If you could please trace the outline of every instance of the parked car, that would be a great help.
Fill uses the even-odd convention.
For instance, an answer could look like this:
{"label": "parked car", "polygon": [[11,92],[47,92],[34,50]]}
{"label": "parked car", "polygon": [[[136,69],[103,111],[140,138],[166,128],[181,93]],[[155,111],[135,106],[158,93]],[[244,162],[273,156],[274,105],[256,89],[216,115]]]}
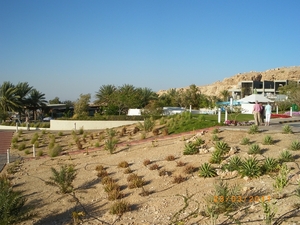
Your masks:
{"label": "parked car", "polygon": [[44,122],[48,122],[54,118],[51,117],[47,117],[43,118],[43,120]]}

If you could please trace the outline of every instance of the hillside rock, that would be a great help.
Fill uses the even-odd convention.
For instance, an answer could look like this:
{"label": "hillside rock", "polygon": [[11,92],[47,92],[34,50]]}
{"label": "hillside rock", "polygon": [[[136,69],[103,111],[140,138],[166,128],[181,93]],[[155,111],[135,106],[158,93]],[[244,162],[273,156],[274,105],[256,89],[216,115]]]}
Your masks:
{"label": "hillside rock", "polygon": [[[203,86],[198,86],[199,90],[200,88],[201,93],[210,96],[220,96],[220,94],[223,90],[227,90],[238,87],[239,82],[244,81],[253,81],[276,80],[300,80],[300,66],[295,66],[291,67],[285,67],[272,69],[261,72],[252,71],[244,73],[240,73],[228,78],[224,78],[224,80],[222,81],[218,81],[212,84]],[[158,95],[162,95],[162,94],[167,92],[169,90],[162,90],[158,92]],[[188,89],[188,87],[184,87],[186,88],[177,88],[176,90]]]}

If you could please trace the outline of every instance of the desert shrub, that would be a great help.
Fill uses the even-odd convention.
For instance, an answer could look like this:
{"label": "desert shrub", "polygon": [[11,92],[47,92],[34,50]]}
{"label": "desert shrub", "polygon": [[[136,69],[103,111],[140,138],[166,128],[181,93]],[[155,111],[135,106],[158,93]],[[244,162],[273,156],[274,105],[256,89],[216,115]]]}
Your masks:
{"label": "desert shrub", "polygon": [[248,154],[253,155],[257,154],[261,154],[261,149],[258,144],[253,144],[251,145],[250,145],[248,150]]}
{"label": "desert shrub", "polygon": [[30,143],[33,145],[38,139],[39,138],[38,133],[35,133],[32,138]]}
{"label": "desert shrub", "polygon": [[152,130],[152,132],[154,136],[158,136],[159,134],[159,130],[160,129],[156,128]]}
{"label": "desert shrub", "polygon": [[80,141],[79,142],[79,138],[76,142],[76,143],[78,150],[82,150],[83,148],[83,147]]}
{"label": "desert shrub", "polygon": [[166,170],[167,169],[163,169],[159,170],[159,174],[158,172],[159,176],[161,176],[171,175],[171,172]]}
{"label": "desert shrub", "polygon": [[39,148],[39,141],[37,139],[34,143],[34,147],[37,148]]}
{"label": "desert shrub", "polygon": [[181,167],[186,165],[186,163],[181,161],[177,161],[176,164],[177,167]]}
{"label": "desert shrub", "polygon": [[240,157],[235,155],[236,156],[231,157],[228,163],[223,165],[222,168],[222,169],[230,171],[237,171],[239,170],[242,163],[242,161]]}
{"label": "desert shrub", "polygon": [[21,143],[20,145],[19,143],[18,150],[20,151],[24,150],[26,148],[26,144],[25,143]]}
{"label": "desert shrub", "polygon": [[97,176],[101,178],[103,178],[107,176],[108,176],[108,172],[104,169],[97,171]]}
{"label": "desert shrub", "polygon": [[100,147],[100,143],[97,141],[94,146],[97,148]]}
{"label": "desert shrub", "polygon": [[285,134],[292,134],[293,132],[293,131],[290,125],[287,124],[283,126],[282,129],[282,133]]}
{"label": "desert shrub", "polygon": [[114,181],[109,182],[107,181],[104,185],[103,187],[105,192],[107,192],[107,193],[112,191],[113,190],[120,190],[120,186]]}
{"label": "desert shrub", "polygon": [[37,156],[40,156],[38,157],[43,156],[44,153],[42,149],[39,149],[37,152]]}
{"label": "desert shrub", "polygon": [[120,168],[126,168],[130,165],[129,164],[127,161],[123,161],[119,163],[118,166]]}
{"label": "desert shrub", "polygon": [[105,169],[103,165],[97,165],[95,168],[96,171],[100,171]]}
{"label": "desert shrub", "polygon": [[27,155],[31,153],[29,149],[27,149],[23,152]]}
{"label": "desert shrub", "polygon": [[244,137],[241,141],[241,145],[246,145],[250,144],[250,139],[246,137]]}
{"label": "desert shrub", "polygon": [[134,134],[135,134],[139,131],[141,130],[137,127],[134,127],[133,131],[131,132]]}
{"label": "desert shrub", "polygon": [[117,131],[115,129],[111,128],[107,128],[106,131],[106,136],[107,134],[108,138],[112,138],[111,139],[115,137],[116,137],[117,133]]}
{"label": "desert shrub", "polygon": [[7,176],[1,175],[3,176],[0,176],[0,209],[0,224],[6,225],[7,224],[15,224],[24,220],[28,219],[32,215],[28,213],[28,207],[26,210],[25,204],[27,199],[23,196],[22,196],[21,192],[15,191],[14,191],[10,182]]}
{"label": "desert shrub", "polygon": [[7,165],[7,173],[9,174],[13,174],[19,171],[20,171],[21,165],[22,164],[20,160],[17,160],[13,163],[11,163]]}
{"label": "desert shrub", "polygon": [[55,140],[54,142],[52,141],[50,141],[48,145],[48,149],[50,150],[50,149],[54,148],[55,144]]}
{"label": "desert shrub", "polygon": [[55,168],[51,167],[52,175],[52,177],[50,177],[50,181],[46,181],[46,185],[47,184],[59,187],[61,193],[69,193],[73,191],[73,182],[76,177],[76,171],[73,165],[63,165],[60,167],[60,171],[57,171]]}
{"label": "desert shrub", "polygon": [[106,185],[106,184],[114,182],[113,178],[108,176],[104,176],[101,180],[102,185]]}
{"label": "desert shrub", "polygon": [[59,156],[62,151],[62,147],[61,146],[57,144],[58,145],[55,145],[51,150],[50,148],[48,152],[49,156],[54,157]]}
{"label": "desert shrub", "polygon": [[290,149],[294,151],[299,150],[300,150],[300,142],[298,140],[294,140],[294,142],[293,140],[290,146]]}
{"label": "desert shrub", "polygon": [[247,176],[247,177],[254,178],[259,177],[262,173],[261,168],[257,159],[253,157],[249,157],[249,158],[243,160],[239,172],[243,178],[244,177]]}
{"label": "desert shrub", "polygon": [[152,163],[151,162],[149,159],[145,159],[143,162],[143,165],[146,166]]}
{"label": "desert shrub", "polygon": [[158,164],[154,163],[155,164],[150,165],[149,169],[152,170],[158,170],[159,168]]}
{"label": "desert shrub", "polygon": [[107,150],[111,153],[109,154],[114,154],[112,153],[116,150],[117,146],[118,140],[114,138],[108,138],[105,142],[104,146],[105,150]]}
{"label": "desert shrub", "polygon": [[154,120],[151,118],[145,118],[144,122],[143,123],[139,122],[139,127],[140,129],[145,131],[146,132],[151,132],[149,131],[153,130],[153,128],[155,124],[155,120]]}
{"label": "desert shrub", "polygon": [[191,173],[195,172],[196,168],[190,165],[188,165],[184,167],[184,173],[189,174],[193,174]]}
{"label": "desert shrub", "polygon": [[18,141],[18,137],[16,136],[15,135],[12,139],[12,143],[17,143]]}
{"label": "desert shrub", "polygon": [[128,167],[124,170],[124,174],[128,174],[133,172],[133,170],[132,170]]}
{"label": "desert shrub", "polygon": [[132,179],[130,179],[128,186],[130,189],[143,187],[145,183],[145,181],[140,177],[136,175],[137,176],[133,176]]}
{"label": "desert shrub", "polygon": [[164,128],[163,130],[162,128],[162,135],[165,136],[169,135],[168,128]]}
{"label": "desert shrub", "polygon": [[217,176],[216,170],[210,165],[212,164],[206,163],[202,164],[199,168],[199,176],[202,177],[206,178],[209,177],[213,177]]}
{"label": "desert shrub", "polygon": [[198,150],[194,143],[190,142],[189,142],[185,144],[185,149],[184,147],[183,155],[191,155],[199,153],[199,148]]}
{"label": "desert shrub", "polygon": [[170,155],[166,156],[165,160],[168,161],[174,161],[175,160],[175,156],[173,155]]}
{"label": "desert shrub", "polygon": [[266,135],[263,140],[263,144],[266,145],[272,145],[274,142],[273,138],[271,136],[267,135]]}
{"label": "desert shrub", "polygon": [[114,215],[119,215],[119,216],[126,212],[130,211],[130,207],[129,203],[123,200],[122,200],[115,202],[110,208],[109,212]]}
{"label": "desert shrub", "polygon": [[58,136],[63,136],[63,132],[61,131],[59,131],[58,134]]}
{"label": "desert shrub", "polygon": [[200,146],[206,142],[202,139],[203,138],[197,137],[194,142],[195,146]]}
{"label": "desert shrub", "polygon": [[122,192],[121,193],[120,189],[115,189],[113,190],[112,190],[107,193],[108,195],[108,199],[109,201],[113,201],[119,199],[120,199],[124,196]]}
{"label": "desert shrub", "polygon": [[173,183],[177,183],[178,184],[183,182],[187,179],[186,178],[180,175],[176,175],[178,176],[174,176],[173,179]]}
{"label": "desert shrub", "polygon": [[127,181],[130,182],[135,179],[138,179],[138,175],[134,173],[130,174],[127,178]]}
{"label": "desert shrub", "polygon": [[255,134],[259,132],[258,126],[253,124],[254,125],[251,125],[248,131],[249,134]]}
{"label": "desert shrub", "polygon": [[285,150],[281,152],[279,157],[279,161],[280,163],[287,162],[291,162],[295,161],[295,159],[293,155],[287,150]]}
{"label": "desert shrub", "polygon": [[79,130],[79,134],[82,135],[84,132],[84,128],[82,126]]}
{"label": "desert shrub", "polygon": [[273,158],[267,157],[264,161],[263,166],[262,164],[262,169],[264,172],[265,173],[269,173],[278,171],[279,167],[279,163],[278,160],[277,160]]}

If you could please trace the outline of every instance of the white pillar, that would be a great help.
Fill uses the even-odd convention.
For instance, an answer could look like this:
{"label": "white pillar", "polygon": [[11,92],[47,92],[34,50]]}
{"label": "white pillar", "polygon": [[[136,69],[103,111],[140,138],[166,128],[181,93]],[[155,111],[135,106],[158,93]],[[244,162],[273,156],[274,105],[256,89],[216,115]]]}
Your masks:
{"label": "white pillar", "polygon": [[278,114],[278,106],[276,106],[276,114]]}
{"label": "white pillar", "polygon": [[33,157],[36,157],[36,153],[35,146],[33,143]]}
{"label": "white pillar", "polygon": [[7,149],[7,164],[11,163],[10,162],[10,149]]}
{"label": "white pillar", "polygon": [[290,115],[292,118],[293,114],[292,107],[290,107]]}
{"label": "white pillar", "polygon": [[227,121],[228,115],[227,109],[225,109],[225,121]]}
{"label": "white pillar", "polygon": [[218,108],[218,123],[221,123],[221,110],[222,109]]}
{"label": "white pillar", "polygon": [[16,122],[16,132],[18,132],[18,122]]}
{"label": "white pillar", "polygon": [[74,128],[76,132],[76,123],[74,123]]}
{"label": "white pillar", "polygon": [[192,110],[191,104],[190,107],[190,114]]}

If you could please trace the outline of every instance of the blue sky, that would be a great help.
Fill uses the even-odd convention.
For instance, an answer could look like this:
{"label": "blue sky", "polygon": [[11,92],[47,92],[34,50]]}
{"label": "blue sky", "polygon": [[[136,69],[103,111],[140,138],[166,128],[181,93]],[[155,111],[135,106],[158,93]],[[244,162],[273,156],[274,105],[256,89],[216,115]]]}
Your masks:
{"label": "blue sky", "polygon": [[19,82],[27,82],[35,88],[45,94],[47,100],[59,97],[61,101],[78,99],[80,94],[90,93],[93,97],[102,85],[112,84],[116,86],[130,84],[136,87],[146,87],[155,91],[188,86],[192,84],[201,85],[210,84],[236,74],[252,71],[259,71],[286,66],[300,66],[300,1],[294,0],[179,0],[40,0],[0,0],[0,82],[9,81],[15,84]]}

